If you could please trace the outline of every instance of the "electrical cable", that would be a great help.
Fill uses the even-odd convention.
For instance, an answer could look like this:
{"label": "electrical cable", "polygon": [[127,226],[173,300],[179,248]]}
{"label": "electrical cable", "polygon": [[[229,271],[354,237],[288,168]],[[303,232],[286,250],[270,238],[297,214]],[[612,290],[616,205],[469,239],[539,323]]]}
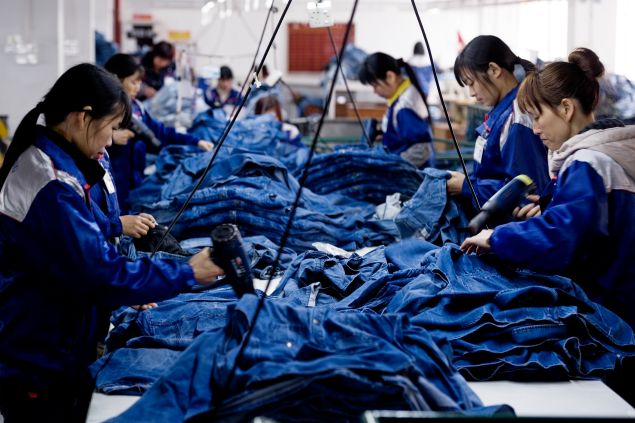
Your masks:
{"label": "electrical cable", "polygon": [[217,51],[224,37],[226,24],[226,19],[221,19],[221,23],[220,32],[219,36],[216,39],[216,43],[211,51]]}
{"label": "electrical cable", "polygon": [[[277,46],[274,41],[273,50],[273,63],[274,69],[278,69],[278,65],[277,56],[278,58],[277,50]],[[273,7],[272,12],[271,26],[272,34],[275,26],[274,21],[274,16],[276,12],[277,14],[278,9]]]}
{"label": "electrical cable", "polygon": [[[252,40],[255,41],[257,40],[256,35],[252,32],[251,28],[247,22],[246,21],[244,14],[240,13],[238,15],[240,18],[241,22],[242,22],[244,27]],[[250,53],[250,57],[252,56]]]}
{"label": "electrical cable", "polygon": [[[238,108],[237,114],[232,112],[232,118],[225,127],[211,158],[197,183],[188,196],[186,200],[169,225],[167,229],[151,253],[150,257],[153,258],[163,242],[189,204],[193,196],[200,186],[211,169],[212,165],[216,158],[220,149],[233,125],[248,96],[251,91],[251,84]],[[291,4],[292,0],[288,0],[287,4],[282,14],[280,21],[273,32],[272,37],[265,51],[256,71],[253,76],[253,84],[256,84],[258,74],[262,68],[265,60],[279,29],[282,22]],[[260,48],[267,22],[266,20],[259,44],[251,66],[250,73],[254,66],[258,52]],[[104,361],[96,373],[95,380],[101,372],[110,361],[112,354],[110,354]],[[132,321],[136,322],[143,310],[138,308]],[[277,261],[274,264],[278,263],[282,251],[281,247],[276,257]],[[264,292],[268,291],[272,278],[270,278]],[[269,10],[273,7],[273,1]],[[245,86],[247,81],[245,80]]]}
{"label": "electrical cable", "polygon": [[[233,126],[237,118],[238,114],[242,109],[252,89],[252,85],[259,84],[258,75],[264,65],[264,62],[270,50],[276,35],[279,30],[284,17],[288,10],[292,0],[289,0],[283,11],[281,18],[277,25],[273,35],[263,54],[261,61],[253,75],[253,79],[239,105],[236,113],[232,112],[232,116],[228,123],[225,127],[222,134],[213,151],[214,151],[212,156],[196,184],[179,210],[168,226],[167,229],[153,250],[150,257],[153,258],[165,239],[190,203],[192,198],[203,182],[210,170],[229,132]],[[267,18],[271,12],[272,3]],[[266,29],[266,22],[263,28]]]}
{"label": "electrical cable", "polygon": [[414,0],[410,0],[412,5],[423,37],[430,60],[432,70],[439,97],[451,135],[455,149],[457,153],[467,182],[473,199],[478,211],[481,211],[481,206],[468,173],[465,161],[463,157],[450,120],[449,116],[441,90],[430,46],[419,12]]}
{"label": "electrical cable", "polygon": [[[259,299],[250,325],[241,343],[240,347],[228,376],[220,392],[214,398],[211,416],[207,414],[204,416],[213,418],[222,404],[223,398],[232,382],[237,368],[251,337],[254,328],[260,313],[264,305],[265,298],[280,263],[280,259],[284,248],[288,239],[296,212],[300,202],[302,191],[308,177],[309,168],[318,143],[319,134],[328,111],[328,106],[333,94],[343,52],[349,37],[358,2],[360,0],[355,0],[353,6],[350,18],[348,22],[337,62],[337,68],[331,83],[327,99],[327,106],[324,108],[318,124],[317,130],[314,136],[308,156],[307,160],[302,170],[302,174],[298,181],[299,185],[294,202],[291,208],[288,221],[282,236],[280,242],[276,256],[272,266],[268,281],[262,295]],[[198,420],[195,416],[196,422],[203,418],[204,415],[199,415]],[[289,0],[287,7],[292,2]],[[280,20],[283,21],[284,13]]]}
{"label": "electrical cable", "polygon": [[[256,62],[260,49],[266,30],[268,22],[273,10],[274,6],[274,2],[272,1],[267,13],[261,34],[258,43],[255,53],[254,53],[252,62],[247,73],[247,75],[241,87],[240,96],[242,98],[248,95],[243,96],[243,91],[247,85],[247,83],[255,67]],[[257,78],[264,63],[265,54],[256,74],[256,78]],[[235,105],[231,112],[231,116],[235,116]],[[272,41],[274,38],[277,30],[277,28],[272,36]],[[282,23],[282,17],[280,21]]]}
{"label": "electrical cable", "polygon": [[[360,125],[364,136],[369,146],[372,146],[372,142],[361,119],[357,106],[350,89],[345,75],[340,63],[338,63],[338,67],[340,71],[343,81],[349,97],[353,106],[355,114]],[[327,27],[329,38],[337,61],[340,61],[337,50],[332,33],[330,27]]]}

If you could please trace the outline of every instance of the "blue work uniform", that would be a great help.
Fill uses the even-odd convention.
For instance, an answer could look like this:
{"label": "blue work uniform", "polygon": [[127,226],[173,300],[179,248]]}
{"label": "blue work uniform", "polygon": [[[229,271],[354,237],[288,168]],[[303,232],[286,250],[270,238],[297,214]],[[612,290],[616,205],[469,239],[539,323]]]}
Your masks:
{"label": "blue work uniform", "polygon": [[[141,139],[131,138],[126,145],[118,145],[114,144],[108,148],[119,204],[120,209],[124,214],[128,213],[127,201],[130,191],[140,185],[144,178],[144,170],[146,166],[146,155],[147,149],[145,144]],[[134,116],[143,122],[155,135],[160,142],[162,146],[174,144],[197,145],[199,139],[191,135],[178,133],[174,128],[167,127],[152,117],[138,100],[132,100],[132,107]]]}
{"label": "blue work uniform", "polygon": [[234,108],[237,107],[241,100],[240,92],[234,89],[231,89],[229,95],[223,100],[220,92],[215,88],[210,87],[205,91],[204,96],[205,101],[212,109],[221,108],[225,111],[228,116],[229,116]]}
{"label": "blue work uniform", "polygon": [[[144,67],[143,84],[152,88],[158,91],[164,86],[165,80],[168,77],[174,77],[176,70],[176,66],[174,61],[164,68],[158,71],[154,70],[154,59],[155,55],[150,51],[143,56],[141,60],[141,65]],[[142,101],[146,99],[143,94],[143,90],[141,90],[137,98]]]}
{"label": "blue work uniform", "polygon": [[[550,163],[561,163],[558,167],[550,166],[558,172],[552,199],[541,216],[522,221],[505,224],[494,229],[490,241],[492,253],[511,263],[541,271],[569,276],[583,287],[591,299],[602,304],[619,315],[635,329],[635,224],[635,162],[635,126],[609,128],[584,131],[569,140],[559,149],[563,160],[550,159]],[[589,142],[597,145],[589,147]]]}
{"label": "blue work uniform", "polygon": [[[516,99],[518,86],[505,96],[486,116],[485,122],[477,128],[478,136],[475,144],[473,170],[470,178],[478,199],[481,206],[495,193],[514,177],[520,174],[524,174],[528,176],[535,182],[538,194],[547,187],[550,181],[547,163],[547,151],[540,138],[533,133],[531,118],[519,109]],[[462,185],[461,197],[470,202],[476,208],[472,201],[472,196],[467,180]]]}
{"label": "blue work uniform", "polygon": [[388,100],[389,107],[382,120],[383,144],[389,152],[400,155],[417,144],[425,144],[429,149],[430,156],[426,164],[414,164],[418,167],[424,167],[430,164],[433,159],[431,141],[432,135],[427,107],[421,96],[409,79],[405,79],[400,85],[392,98]]}
{"label": "blue work uniform", "polygon": [[37,126],[35,142],[23,152],[13,166],[0,192],[0,384],[4,388],[13,384],[29,388],[29,392],[44,392],[79,376],[95,358],[97,341],[101,334],[98,313],[105,308],[159,301],[187,290],[196,284],[191,266],[176,261],[142,258],[132,262],[121,256],[113,245],[107,242],[94,217],[95,206],[90,196],[90,188],[104,177],[104,169],[97,161],[88,159],[63,137],[49,129]]}
{"label": "blue work uniform", "polygon": [[93,202],[97,207],[94,208],[94,216],[104,235],[107,240],[113,240],[121,236],[123,230],[120,218],[121,215],[118,200],[114,179],[112,175],[112,166],[107,151],[105,155],[99,162],[104,169],[104,176],[102,180],[92,186],[90,192]]}

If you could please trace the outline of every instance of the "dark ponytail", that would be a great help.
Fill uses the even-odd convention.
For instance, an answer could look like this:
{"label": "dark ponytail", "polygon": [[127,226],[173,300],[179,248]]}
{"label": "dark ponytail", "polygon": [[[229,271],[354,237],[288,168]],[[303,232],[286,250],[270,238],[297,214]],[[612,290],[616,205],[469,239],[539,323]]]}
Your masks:
{"label": "dark ponytail", "polygon": [[64,121],[71,112],[82,111],[87,105],[93,109],[87,112],[93,119],[97,120],[119,111],[123,113],[123,126],[128,124],[131,113],[131,107],[130,102],[119,81],[112,75],[104,69],[92,64],[85,63],[74,66],[61,75],[41,102],[22,119],[15,132],[4,159],[3,165],[0,169],[0,190],[4,184],[10,170],[23,152],[35,142],[37,121],[40,114],[44,114],[47,127],[52,127]]}
{"label": "dark ponytail", "polygon": [[574,98],[580,103],[583,113],[591,114],[597,105],[599,97],[599,84],[598,80],[604,73],[605,69],[599,58],[592,50],[585,48],[577,48],[569,54],[567,62],[561,61],[549,63],[544,69],[529,74],[521,86],[517,97],[520,108],[524,111],[534,109],[541,113],[541,103],[555,109],[564,98]]}
{"label": "dark ponytail", "polygon": [[35,138],[35,131],[38,118],[41,113],[41,102],[36,107],[29,111],[24,117],[17,128],[7,151],[5,155],[2,167],[0,167],[0,189],[2,188],[10,170],[20,156],[32,143]]}
{"label": "dark ponytail", "polygon": [[534,70],[535,66],[529,61],[521,58],[513,53],[509,46],[496,36],[490,35],[482,35],[475,38],[468,43],[457,57],[454,66],[454,71],[455,77],[460,86],[465,86],[465,79],[478,79],[490,83],[487,72],[490,63],[494,63],[513,74],[515,65],[521,65],[526,73]]}
{"label": "dark ponytail", "polygon": [[531,72],[536,70],[536,66],[531,61],[521,58],[517,55],[517,62],[514,64],[520,65],[526,73]]}
{"label": "dark ponytail", "polygon": [[362,64],[358,75],[359,79],[362,84],[373,84],[386,79],[388,70],[398,75],[402,75],[402,69],[404,69],[406,74],[415,88],[421,96],[428,112],[428,121],[432,122],[425,93],[421,87],[415,73],[409,64],[402,59],[396,59],[389,55],[381,52],[377,52],[370,55],[366,58]]}
{"label": "dark ponytail", "polygon": [[423,90],[417,77],[414,71],[410,65],[401,58],[398,59],[398,63],[405,71],[412,84],[420,95],[424,102],[426,109],[428,113],[428,122],[431,129],[432,125],[432,122],[430,114],[430,110],[427,101],[427,94]]}

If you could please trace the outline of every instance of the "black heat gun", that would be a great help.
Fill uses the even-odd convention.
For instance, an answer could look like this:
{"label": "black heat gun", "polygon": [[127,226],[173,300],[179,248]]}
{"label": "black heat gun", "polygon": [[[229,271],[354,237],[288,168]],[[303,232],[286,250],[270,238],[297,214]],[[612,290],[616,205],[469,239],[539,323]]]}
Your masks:
{"label": "black heat gun", "polygon": [[503,219],[507,217],[511,214],[515,207],[527,204],[526,195],[536,189],[532,179],[526,175],[522,174],[515,177],[511,180],[498,191],[482,206],[481,210],[469,223],[468,228],[472,234],[476,234],[495,219]]}
{"label": "black heat gun", "polygon": [[212,230],[211,236],[213,244],[213,259],[225,272],[224,282],[229,283],[236,294],[238,298],[247,293],[255,293],[249,260],[244,249],[241,236],[238,227],[232,224],[221,224]]}

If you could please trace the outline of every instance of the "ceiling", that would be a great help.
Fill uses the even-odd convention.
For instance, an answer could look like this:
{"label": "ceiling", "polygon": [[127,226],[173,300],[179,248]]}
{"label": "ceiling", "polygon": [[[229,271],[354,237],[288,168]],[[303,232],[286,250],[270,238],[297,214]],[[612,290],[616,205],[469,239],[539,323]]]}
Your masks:
{"label": "ceiling", "polygon": [[[425,5],[429,7],[446,8],[473,7],[492,5],[501,5],[519,3],[525,3],[540,0],[416,0],[417,5]],[[152,8],[168,8],[191,9],[199,9],[209,0],[150,0]],[[389,4],[402,3],[407,0],[370,0],[374,4],[382,3]],[[309,0],[293,0],[304,2]],[[362,3],[369,0],[360,0]],[[352,3],[352,0],[346,0]],[[335,0],[338,1],[344,1],[342,0]]]}

